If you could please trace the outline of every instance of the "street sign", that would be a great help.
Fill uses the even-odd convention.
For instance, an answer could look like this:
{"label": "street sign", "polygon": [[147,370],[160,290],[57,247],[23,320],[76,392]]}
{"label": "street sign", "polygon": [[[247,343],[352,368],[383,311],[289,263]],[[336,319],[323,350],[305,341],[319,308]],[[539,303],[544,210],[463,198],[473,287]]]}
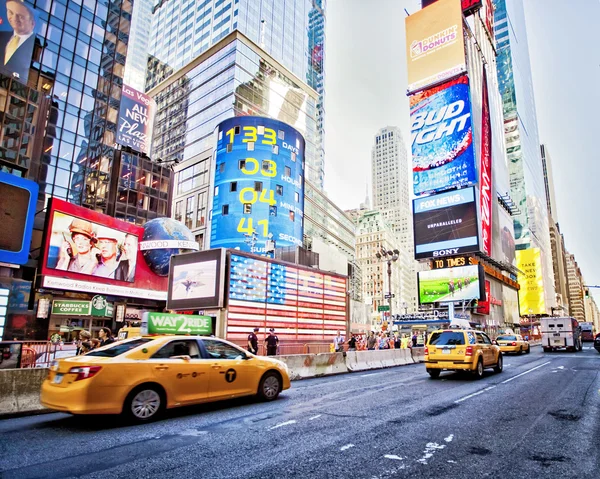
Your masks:
{"label": "street sign", "polygon": [[384,299],[390,299],[395,297],[395,294],[391,294],[387,293],[384,295]]}
{"label": "street sign", "polygon": [[391,310],[389,305],[380,305],[382,306],[378,306],[378,312],[387,311]]}

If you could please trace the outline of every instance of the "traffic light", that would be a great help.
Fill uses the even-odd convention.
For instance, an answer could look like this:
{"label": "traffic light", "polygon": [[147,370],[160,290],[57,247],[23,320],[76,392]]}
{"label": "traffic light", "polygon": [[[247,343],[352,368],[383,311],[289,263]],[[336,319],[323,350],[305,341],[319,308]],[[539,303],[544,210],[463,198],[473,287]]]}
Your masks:
{"label": "traffic light", "polygon": [[589,297],[589,289],[585,289],[585,298],[588,299]]}

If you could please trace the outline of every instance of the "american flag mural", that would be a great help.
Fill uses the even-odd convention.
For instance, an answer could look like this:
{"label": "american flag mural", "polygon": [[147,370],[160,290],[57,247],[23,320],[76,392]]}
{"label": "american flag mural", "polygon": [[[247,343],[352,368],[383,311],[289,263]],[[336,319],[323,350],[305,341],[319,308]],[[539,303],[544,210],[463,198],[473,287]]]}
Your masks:
{"label": "american flag mural", "polygon": [[227,338],[231,340],[244,340],[254,327],[259,327],[262,334],[270,329],[274,327],[280,340],[314,341],[330,340],[340,331],[345,332],[347,320],[346,316],[347,300],[347,278],[276,262],[238,254],[230,254],[230,261],[228,300]]}

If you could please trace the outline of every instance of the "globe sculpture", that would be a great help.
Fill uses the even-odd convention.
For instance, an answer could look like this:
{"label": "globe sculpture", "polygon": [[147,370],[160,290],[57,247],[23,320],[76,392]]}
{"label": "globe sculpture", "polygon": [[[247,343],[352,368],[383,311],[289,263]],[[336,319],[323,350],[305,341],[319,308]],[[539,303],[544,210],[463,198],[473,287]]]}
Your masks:
{"label": "globe sculpture", "polygon": [[[194,241],[194,237],[191,231],[183,224],[171,218],[158,218],[147,222],[144,227],[143,241],[177,240],[190,241]],[[172,255],[179,254],[187,250],[174,248],[166,249],[147,250],[142,252],[144,259],[152,271],[159,276],[168,276],[169,270],[169,262]]]}

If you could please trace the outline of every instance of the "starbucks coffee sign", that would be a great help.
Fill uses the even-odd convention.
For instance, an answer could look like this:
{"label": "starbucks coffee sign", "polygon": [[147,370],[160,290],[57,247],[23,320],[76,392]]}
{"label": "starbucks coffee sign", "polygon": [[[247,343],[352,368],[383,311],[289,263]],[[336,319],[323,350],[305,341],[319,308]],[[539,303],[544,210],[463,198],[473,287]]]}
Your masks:
{"label": "starbucks coffee sign", "polygon": [[208,335],[212,334],[212,318],[208,316],[190,315],[182,315],[166,313],[150,312],[143,313],[142,326],[142,334],[162,334],[185,335]]}
{"label": "starbucks coffee sign", "polygon": [[98,317],[113,317],[114,308],[112,303],[108,303],[105,297],[101,295],[97,295],[92,298],[91,305],[91,315]]}
{"label": "starbucks coffee sign", "polygon": [[62,315],[85,316],[90,315],[90,311],[91,305],[90,301],[64,300],[55,300],[52,304],[52,309],[51,314],[56,315]]}

